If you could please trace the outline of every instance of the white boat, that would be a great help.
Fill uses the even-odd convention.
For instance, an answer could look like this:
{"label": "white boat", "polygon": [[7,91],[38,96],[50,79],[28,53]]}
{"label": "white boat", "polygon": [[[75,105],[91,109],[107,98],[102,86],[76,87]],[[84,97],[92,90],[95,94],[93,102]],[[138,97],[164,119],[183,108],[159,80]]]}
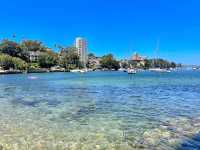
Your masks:
{"label": "white boat", "polygon": [[73,69],[75,70],[70,70],[70,72],[74,73],[78,73],[82,70],[78,69]]}
{"label": "white boat", "polygon": [[75,70],[70,70],[70,72],[75,73],[85,73],[89,71],[86,69],[73,69]]}
{"label": "white boat", "polygon": [[168,70],[172,71],[176,71],[178,69],[176,68],[171,68]]}
{"label": "white boat", "polygon": [[149,71],[163,73],[170,73],[171,71],[166,69],[156,68],[153,68],[149,69]]}
{"label": "white boat", "polygon": [[118,71],[125,72],[126,72],[126,69],[125,68],[121,68],[119,69],[118,70]]}
{"label": "white boat", "polygon": [[127,70],[128,74],[136,74],[136,70],[134,69],[129,69]]}
{"label": "white boat", "polygon": [[1,66],[0,68],[0,73],[4,73],[5,72],[3,68]]}
{"label": "white boat", "polygon": [[0,73],[5,73],[5,71],[0,69]]}
{"label": "white boat", "polygon": [[88,69],[84,69],[80,70],[80,73],[84,73],[88,72]]}
{"label": "white boat", "polygon": [[194,67],[191,69],[196,70],[200,70],[200,68],[198,67]]}

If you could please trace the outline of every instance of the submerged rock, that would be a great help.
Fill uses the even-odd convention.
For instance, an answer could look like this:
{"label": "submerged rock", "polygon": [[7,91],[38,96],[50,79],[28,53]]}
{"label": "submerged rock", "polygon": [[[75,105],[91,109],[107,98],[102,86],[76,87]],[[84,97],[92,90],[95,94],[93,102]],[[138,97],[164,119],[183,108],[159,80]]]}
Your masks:
{"label": "submerged rock", "polygon": [[162,139],[163,138],[167,138],[168,140],[171,136],[171,133],[168,131],[163,131],[161,134]]}
{"label": "submerged rock", "polygon": [[3,150],[3,146],[1,144],[0,146],[0,150]]}
{"label": "submerged rock", "polygon": [[14,106],[17,105],[21,105],[33,107],[37,106],[41,101],[42,100],[38,100],[33,98],[19,98],[15,99],[12,99],[11,102]]}

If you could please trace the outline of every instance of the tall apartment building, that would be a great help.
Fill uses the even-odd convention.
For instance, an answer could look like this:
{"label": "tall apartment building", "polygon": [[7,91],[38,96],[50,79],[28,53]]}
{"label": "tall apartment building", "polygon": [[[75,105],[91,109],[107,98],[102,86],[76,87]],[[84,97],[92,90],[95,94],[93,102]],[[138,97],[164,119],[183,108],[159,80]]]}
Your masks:
{"label": "tall apartment building", "polygon": [[75,47],[77,48],[78,54],[80,58],[80,60],[84,65],[85,66],[87,62],[88,58],[87,54],[88,56],[87,50],[88,52],[87,43],[86,39],[79,37],[77,37],[75,41]]}

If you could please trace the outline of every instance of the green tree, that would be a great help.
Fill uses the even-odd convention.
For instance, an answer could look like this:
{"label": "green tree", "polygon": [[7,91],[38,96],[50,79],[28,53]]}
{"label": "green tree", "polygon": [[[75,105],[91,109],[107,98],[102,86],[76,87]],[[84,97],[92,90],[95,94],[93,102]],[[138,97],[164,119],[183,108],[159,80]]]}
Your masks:
{"label": "green tree", "polygon": [[121,67],[127,69],[129,66],[128,62],[121,62]]}
{"label": "green tree", "polygon": [[35,40],[26,40],[22,41],[22,43],[20,44],[21,48],[25,51],[36,51],[45,52],[46,51],[46,47],[42,45],[42,42]]}
{"label": "green tree", "polygon": [[60,57],[60,63],[59,61],[60,66],[65,68],[69,70],[72,69],[78,68],[82,68],[84,66],[81,63],[79,59],[79,57],[77,53],[77,49],[74,47],[69,47],[65,48],[61,48]]}
{"label": "green tree", "polygon": [[55,53],[51,51],[47,51],[49,52],[45,52],[41,53],[41,55],[39,57],[38,63],[40,67],[45,68],[49,68],[58,64],[58,55]]}
{"label": "green tree", "polygon": [[102,68],[113,69],[117,70],[118,69],[120,68],[119,62],[116,60],[114,58],[112,54],[107,54],[109,55],[104,55],[101,60],[100,63]]}
{"label": "green tree", "polygon": [[88,56],[88,58],[92,58],[96,57],[95,54],[91,53],[89,53]]}
{"label": "green tree", "polygon": [[86,65],[87,69],[88,68],[94,69],[96,67],[96,63],[97,57],[94,55],[96,54],[90,53],[88,55],[88,61]]}
{"label": "green tree", "polygon": [[1,54],[0,57],[0,65],[4,70],[8,70],[12,68],[13,69],[22,70],[26,70],[27,68],[27,63],[19,58],[10,56],[5,54]]}
{"label": "green tree", "polygon": [[30,62],[30,60],[29,56],[31,51],[34,52],[38,51],[41,52],[46,52],[47,50],[47,48],[46,47],[42,45],[42,42],[35,40],[24,40],[20,45],[20,47],[22,50],[21,58],[26,61],[29,62]]}
{"label": "green tree", "polygon": [[152,67],[152,61],[148,59],[143,60],[145,61],[144,65],[144,69],[148,69]]}
{"label": "green tree", "polygon": [[172,68],[176,68],[176,66],[177,66],[175,62],[171,62],[171,66]]}
{"label": "green tree", "polygon": [[30,71],[34,70],[38,70],[41,69],[38,63],[28,63],[28,70]]}
{"label": "green tree", "polygon": [[151,68],[175,68],[177,66],[176,63],[172,62],[170,62],[166,60],[160,58],[158,59],[150,59],[146,62],[148,62],[148,67]]}
{"label": "green tree", "polygon": [[6,54],[14,57],[21,57],[22,50],[18,44],[16,42],[8,40],[3,40],[0,44],[0,53]]}

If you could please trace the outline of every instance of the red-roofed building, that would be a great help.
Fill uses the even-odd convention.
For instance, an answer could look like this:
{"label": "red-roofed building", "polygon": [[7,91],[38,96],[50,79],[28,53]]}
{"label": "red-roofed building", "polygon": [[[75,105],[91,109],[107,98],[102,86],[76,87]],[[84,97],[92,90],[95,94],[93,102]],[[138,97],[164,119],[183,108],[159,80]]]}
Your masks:
{"label": "red-roofed building", "polygon": [[146,65],[145,64],[145,57],[140,56],[138,53],[135,53],[131,58],[130,63],[131,61],[132,66],[139,67]]}
{"label": "red-roofed building", "polygon": [[144,61],[144,58],[137,53],[135,53],[132,58],[133,61],[139,62]]}

